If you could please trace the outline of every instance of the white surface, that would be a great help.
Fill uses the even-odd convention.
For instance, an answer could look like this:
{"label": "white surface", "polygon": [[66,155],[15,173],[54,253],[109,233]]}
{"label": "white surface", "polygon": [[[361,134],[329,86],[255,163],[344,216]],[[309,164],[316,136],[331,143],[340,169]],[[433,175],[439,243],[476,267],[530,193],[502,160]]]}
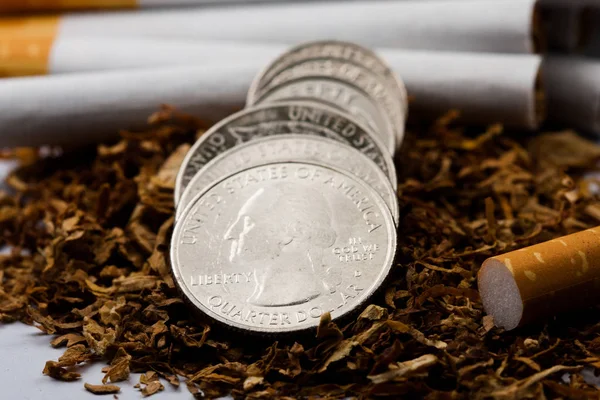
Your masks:
{"label": "white surface", "polygon": [[246,6],[124,11],[107,13],[91,13],[71,14],[61,18],[58,37],[67,39],[93,35],[127,37],[154,37],[205,40],[209,39],[249,41],[260,41],[291,44],[301,41],[329,39],[347,40],[372,47],[395,47],[413,49],[424,49],[524,53],[532,52],[531,28],[535,0],[509,0],[487,1],[473,0],[449,1],[445,0],[413,1],[388,1],[375,0],[360,2],[338,2],[261,4]]}

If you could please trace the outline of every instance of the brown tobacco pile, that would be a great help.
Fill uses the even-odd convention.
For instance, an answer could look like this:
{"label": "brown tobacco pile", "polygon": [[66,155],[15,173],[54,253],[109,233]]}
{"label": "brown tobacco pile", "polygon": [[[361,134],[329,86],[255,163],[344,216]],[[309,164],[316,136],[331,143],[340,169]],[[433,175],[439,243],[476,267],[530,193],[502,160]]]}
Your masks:
{"label": "brown tobacco pile", "polygon": [[186,385],[198,398],[226,395],[248,399],[320,396],[326,398],[386,396],[435,399],[486,398],[598,398],[598,389],[586,383],[578,371],[600,369],[600,307],[504,333],[484,316],[476,288],[476,271],[484,258],[600,224],[600,199],[592,193],[596,182],[581,175],[592,170],[600,156],[600,148],[570,132],[548,133],[527,141],[526,135],[503,133],[500,126],[466,134],[447,116],[429,128],[414,128],[398,158],[401,210],[398,260],[385,289],[351,319],[334,324],[325,315],[317,332],[280,338],[252,338],[217,327],[209,319],[193,314],[180,298],[169,272],[167,253],[173,213],[172,191],[178,166],[202,123],[165,109],[153,117],[146,132],[123,132],[121,142],[68,158],[32,160],[31,153],[20,152],[27,163],[7,179],[15,193],[0,195],[0,220],[3,243],[13,246],[12,253],[1,258],[0,320],[25,321],[52,335],[52,346],[67,348],[62,358],[47,362],[43,373],[60,380],[76,380],[78,366],[91,362],[108,362],[103,382],[111,386],[85,385],[93,393],[115,393],[120,389],[113,384],[128,379],[130,372],[144,372],[139,387],[144,395],[159,393],[165,385]]}

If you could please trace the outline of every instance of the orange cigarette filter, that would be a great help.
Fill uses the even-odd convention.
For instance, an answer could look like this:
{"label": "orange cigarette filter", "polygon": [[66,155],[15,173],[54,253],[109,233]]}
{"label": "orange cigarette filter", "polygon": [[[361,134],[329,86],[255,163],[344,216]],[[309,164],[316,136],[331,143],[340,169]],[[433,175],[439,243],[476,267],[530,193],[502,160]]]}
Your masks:
{"label": "orange cigarette filter", "polygon": [[491,258],[485,260],[478,274],[478,284],[485,311],[493,317],[495,325],[510,330],[524,324],[545,318],[563,312],[587,307],[600,303],[600,226],[577,233]]}
{"label": "orange cigarette filter", "polygon": [[55,10],[99,9],[124,8],[137,7],[137,0],[0,0],[0,12],[44,11]]}
{"label": "orange cigarette filter", "polygon": [[50,15],[21,17],[10,17],[0,18],[0,77],[8,77],[47,74],[52,47],[58,31],[59,17]]}

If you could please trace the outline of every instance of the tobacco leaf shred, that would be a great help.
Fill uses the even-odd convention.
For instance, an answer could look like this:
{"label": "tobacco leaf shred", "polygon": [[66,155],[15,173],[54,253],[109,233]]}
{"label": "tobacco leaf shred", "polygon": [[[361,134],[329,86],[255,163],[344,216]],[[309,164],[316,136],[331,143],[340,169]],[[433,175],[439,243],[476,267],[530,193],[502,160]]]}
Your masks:
{"label": "tobacco leaf shred", "polygon": [[153,395],[165,389],[160,381],[158,374],[154,371],[148,371],[148,372],[140,376],[140,381],[135,387],[140,389],[143,397],[148,397]]}
{"label": "tobacco leaf shred", "polygon": [[84,386],[86,390],[94,394],[100,395],[109,394],[115,394],[120,392],[120,387],[115,385],[95,385],[87,383],[85,383]]}
{"label": "tobacco leaf shred", "polygon": [[[384,396],[429,399],[600,398],[598,389],[584,380],[600,370],[600,306],[583,310],[508,332],[495,328],[490,318],[485,316],[476,289],[476,274],[483,259],[600,224],[597,169],[600,147],[570,131],[529,134],[506,132],[497,124],[484,131],[457,126],[452,112],[429,126],[412,126],[398,158],[400,215],[397,262],[383,290],[351,318],[335,323],[325,313],[317,332],[279,337],[248,337],[242,333],[227,331],[206,317],[192,313],[178,293],[169,271],[168,248],[173,222],[173,191],[176,172],[191,143],[207,128],[207,124],[166,107],[151,117],[147,130],[123,133],[119,141],[58,158],[42,157],[21,149],[22,166],[7,178],[8,191],[0,193],[0,241],[12,248],[9,254],[0,256],[0,322],[23,321],[55,336],[51,346],[67,348],[58,361],[47,361],[43,373],[61,381],[79,380],[78,367],[88,362],[106,362],[104,383],[127,380],[131,372],[143,373],[138,386],[144,396],[159,395],[165,381],[177,388],[181,379],[196,398],[213,398],[229,394],[235,398],[258,399],[310,397],[325,399]],[[116,385],[84,385],[92,393],[117,393]]]}

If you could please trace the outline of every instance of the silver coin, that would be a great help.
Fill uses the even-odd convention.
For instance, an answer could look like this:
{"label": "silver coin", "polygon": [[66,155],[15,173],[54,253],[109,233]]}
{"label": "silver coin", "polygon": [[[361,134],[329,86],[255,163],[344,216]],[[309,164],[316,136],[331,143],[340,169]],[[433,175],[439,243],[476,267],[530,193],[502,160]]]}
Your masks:
{"label": "silver coin", "polygon": [[299,79],[316,78],[334,78],[348,83],[358,88],[373,98],[380,109],[392,120],[395,131],[394,136],[397,148],[401,145],[404,135],[404,129],[406,116],[404,112],[402,103],[378,76],[362,67],[343,61],[331,59],[327,60],[309,60],[293,65],[282,71],[256,92],[248,94],[247,105],[256,103],[269,92],[279,86]]}
{"label": "silver coin", "polygon": [[348,172],[360,178],[371,186],[383,199],[390,210],[395,222],[398,223],[399,211],[398,200],[396,192],[397,182],[390,183],[389,179],[376,164],[357,150],[347,145],[334,140],[316,136],[289,134],[291,135],[272,136],[254,140],[234,147],[216,157],[200,170],[196,174],[188,184],[179,201],[176,213],[177,221],[180,217],[186,205],[190,203],[196,195],[204,190],[214,182],[219,181],[236,172],[247,168],[271,163],[292,161],[297,162],[313,162],[321,165],[334,167]]}
{"label": "silver coin", "polygon": [[396,234],[391,214],[381,197],[366,183],[340,170],[307,163],[276,163],[247,169],[232,175],[199,194],[185,210],[175,227],[171,243],[170,256],[174,277],[183,293],[197,308],[213,318],[232,327],[257,332],[282,333],[316,327],[323,312],[329,311],[334,320],[354,310],[379,288],[391,268],[396,248]]}
{"label": "silver coin", "polygon": [[342,81],[334,79],[309,78],[290,82],[276,87],[260,98],[256,104],[263,104],[288,100],[319,100],[349,113],[370,127],[374,132],[379,134],[380,139],[385,143],[391,154],[396,151],[396,137],[393,124],[385,112],[381,110],[375,100],[359,89]]}
{"label": "silver coin", "polygon": [[256,76],[251,85],[248,95],[248,103],[252,103],[251,99],[255,98],[257,92],[283,70],[293,65],[312,59],[340,59],[362,67],[382,77],[385,81],[385,85],[392,91],[393,95],[401,99],[404,115],[408,113],[408,98],[406,88],[402,80],[392,70],[386,62],[374,52],[357,44],[343,41],[328,40],[324,41],[316,41],[304,43],[288,50],[270,64]]}
{"label": "silver coin", "polygon": [[221,121],[209,129],[191,148],[183,161],[177,177],[174,194],[176,203],[195,174],[214,157],[237,145],[261,137],[283,134],[297,133],[328,137],[348,144],[360,151],[376,163],[389,178],[391,183],[396,181],[395,168],[386,148],[370,129],[359,123],[350,115],[317,103],[296,101],[270,104],[243,110]]}

